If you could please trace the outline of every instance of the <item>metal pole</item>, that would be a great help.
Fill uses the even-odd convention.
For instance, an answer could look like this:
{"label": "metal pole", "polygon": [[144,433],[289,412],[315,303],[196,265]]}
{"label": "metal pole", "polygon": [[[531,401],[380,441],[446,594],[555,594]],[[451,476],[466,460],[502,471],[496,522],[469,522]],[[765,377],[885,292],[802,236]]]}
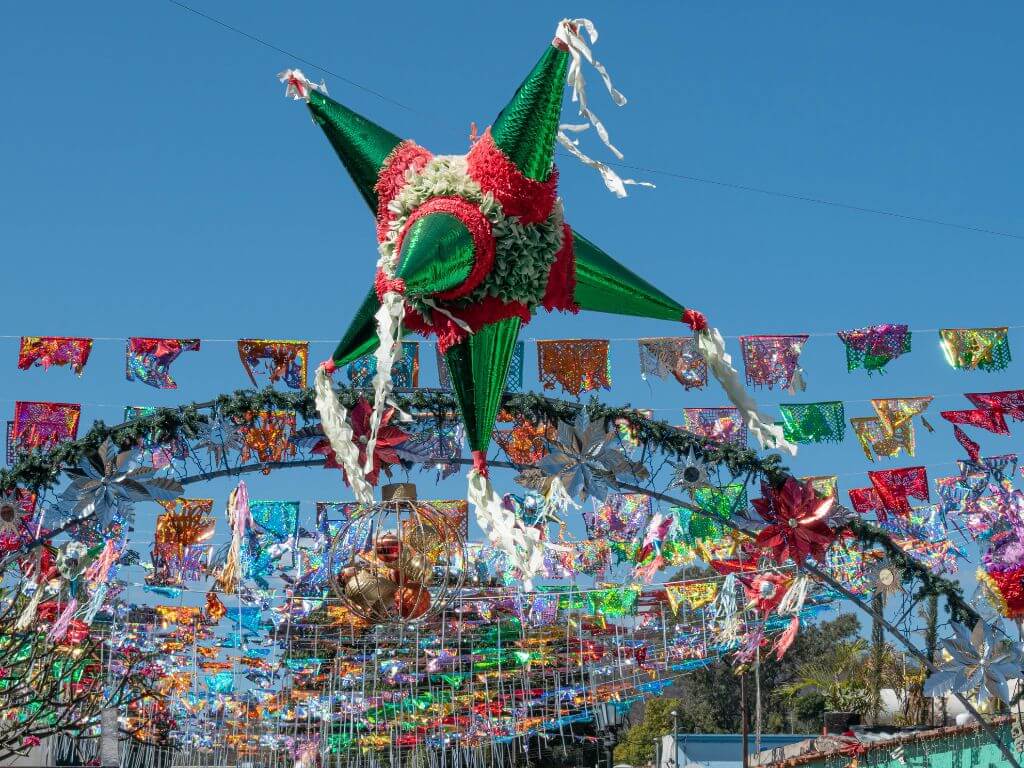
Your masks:
{"label": "metal pole", "polygon": [[678,710],[672,710],[673,724],[673,757],[674,765],[679,768],[680,764],[678,740]]}
{"label": "metal pole", "polygon": [[749,768],[749,743],[748,745],[749,731],[745,682],[747,673],[743,672],[740,676],[740,698],[742,751],[742,768]]}

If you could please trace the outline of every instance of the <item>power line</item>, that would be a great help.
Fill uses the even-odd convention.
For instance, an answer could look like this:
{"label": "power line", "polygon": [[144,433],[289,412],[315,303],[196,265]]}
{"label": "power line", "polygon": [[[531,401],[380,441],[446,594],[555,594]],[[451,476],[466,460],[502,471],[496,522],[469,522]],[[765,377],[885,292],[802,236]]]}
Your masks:
{"label": "power line", "polygon": [[[1006,231],[952,222],[885,209],[852,204],[809,195],[804,195],[686,174],[668,170],[645,167],[618,162],[607,162],[610,166],[730,189],[836,208],[855,212],[884,216],[897,219],[1024,241],[1024,235]],[[278,53],[283,54],[299,62],[377,97],[386,102],[418,115],[426,116],[419,111],[369,87],[348,78],[310,60],[293,53],[259,37],[177,0],[166,0],[171,4]]]}

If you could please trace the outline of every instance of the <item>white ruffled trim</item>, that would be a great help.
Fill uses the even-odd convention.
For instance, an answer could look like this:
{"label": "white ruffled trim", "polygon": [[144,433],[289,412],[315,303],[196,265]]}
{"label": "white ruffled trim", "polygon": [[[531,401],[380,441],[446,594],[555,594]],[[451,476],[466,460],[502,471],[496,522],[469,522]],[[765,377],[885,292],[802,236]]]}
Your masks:
{"label": "white ruffled trim", "polygon": [[776,612],[780,615],[790,614],[796,616],[798,616],[802,609],[806,599],[809,585],[809,577],[805,575],[800,577],[790,586],[777,607]]}
{"label": "white ruffled trim", "polygon": [[320,417],[323,429],[338,462],[344,469],[357,501],[364,503],[374,503],[373,489],[366,480],[359,462],[358,449],[353,440],[353,431],[347,420],[347,413],[338,400],[331,385],[330,379],[322,365],[316,369],[314,386],[316,407]]}
{"label": "white ruffled trim", "polygon": [[315,90],[327,95],[327,87],[323,80],[318,84],[309,80],[300,69],[295,68],[280,72],[277,76],[280,82],[286,84],[286,96],[296,100],[309,101],[309,92]]}
{"label": "white ruffled trim", "polygon": [[376,372],[373,380],[374,392],[374,405],[370,421],[370,432],[366,446],[366,452],[363,470],[364,476],[373,472],[374,456],[380,426],[384,411],[393,390],[392,370],[401,348],[401,326],[405,313],[404,296],[398,292],[390,291],[383,295],[380,309],[375,314],[379,344],[375,353],[376,363]]}
{"label": "white ruffled trim", "polygon": [[492,546],[506,554],[511,565],[522,573],[524,591],[532,591],[532,578],[544,572],[544,555],[545,543],[540,539],[541,530],[531,526],[525,526],[515,513],[506,507],[502,499],[494,490],[487,476],[475,469],[468,474],[467,500],[474,506],[477,522]]}
{"label": "white ruffled trim", "polygon": [[732,365],[731,356],[726,352],[724,339],[717,328],[709,328],[704,331],[696,332],[696,339],[698,348],[705,359],[711,372],[726,392],[732,404],[738,408],[748,429],[755,437],[763,448],[784,450],[794,457],[797,453],[797,447],[785,439],[782,427],[775,424],[771,418],[759,411],[756,403],[744,387],[737,371]]}

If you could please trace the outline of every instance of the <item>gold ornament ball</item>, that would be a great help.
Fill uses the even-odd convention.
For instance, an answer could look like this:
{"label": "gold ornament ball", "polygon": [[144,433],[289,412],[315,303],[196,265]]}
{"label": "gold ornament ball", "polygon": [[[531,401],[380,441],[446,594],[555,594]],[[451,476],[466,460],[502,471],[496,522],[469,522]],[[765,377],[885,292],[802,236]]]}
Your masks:
{"label": "gold ornament ball", "polygon": [[398,586],[392,581],[377,575],[367,570],[360,570],[345,583],[345,595],[355,605],[376,614],[384,611],[384,605],[393,598]]}

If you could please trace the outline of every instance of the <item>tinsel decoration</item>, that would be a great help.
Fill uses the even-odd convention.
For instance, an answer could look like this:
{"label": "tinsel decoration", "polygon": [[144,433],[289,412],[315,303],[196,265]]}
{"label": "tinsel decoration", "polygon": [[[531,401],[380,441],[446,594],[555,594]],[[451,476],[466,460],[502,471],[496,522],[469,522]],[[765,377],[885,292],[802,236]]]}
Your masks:
{"label": "tinsel decoration", "polygon": [[929,486],[925,467],[911,467],[889,470],[872,471],[867,473],[884,512],[907,516],[911,515],[910,497],[929,502]]}
{"label": "tinsel decoration", "polygon": [[915,416],[920,417],[923,425],[931,432],[932,428],[924,418],[923,413],[927,410],[934,398],[930,395],[905,398],[879,398],[871,400],[871,404],[882,424],[883,428],[888,434],[892,434],[903,425],[910,422]]}
{"label": "tinsel decoration", "polygon": [[642,527],[652,514],[652,502],[650,497],[644,494],[631,494],[611,493],[602,501],[592,499],[592,511],[584,511],[583,516],[588,534],[591,538],[619,542],[630,542],[640,533]]}
{"label": "tinsel decoration", "polygon": [[864,556],[862,551],[850,545],[844,538],[840,538],[833,545],[826,554],[825,566],[830,574],[846,588],[855,594],[862,595],[868,593],[869,587],[865,572]]}
{"label": "tinsel decoration", "polygon": [[794,478],[788,478],[781,488],[775,488],[766,483],[762,483],[762,498],[752,500],[752,505],[767,524],[760,530],[756,538],[756,546],[769,554],[774,562],[781,565],[791,558],[797,564],[803,563],[808,557],[823,563],[826,552],[837,535],[827,525],[826,521],[835,498],[821,499],[810,482],[801,483]]}
{"label": "tinsel decoration", "polygon": [[537,340],[539,378],[545,390],[553,390],[559,383],[564,390],[577,397],[583,392],[611,388],[611,379],[608,340],[590,339]]}
{"label": "tinsel decoration", "polygon": [[513,416],[505,412],[499,412],[498,424],[511,424],[511,427],[495,429],[493,438],[505,452],[512,463],[525,466],[536,464],[545,455],[545,440],[554,440],[557,435],[557,429],[554,425],[543,422],[534,423],[521,416]]}
{"label": "tinsel decoration", "polygon": [[213,535],[216,521],[211,515],[213,507],[213,499],[181,499],[158,502],[168,511],[158,516],[154,538],[155,544],[174,546],[182,556],[185,549],[208,539]]}
{"label": "tinsel decoration", "polygon": [[[273,462],[279,462],[296,454],[296,447],[290,440],[291,435],[296,429],[296,416],[294,412],[286,411],[263,411],[253,417],[250,423],[242,428],[242,438],[241,459],[244,464],[254,457],[262,464],[266,465]],[[262,474],[269,474],[271,470],[270,466],[265,466]]]}
{"label": "tinsel decoration", "polygon": [[977,427],[999,435],[1009,435],[1010,431],[1006,419],[1007,415],[1015,421],[1024,421],[1024,389],[989,393],[969,393],[964,396],[977,406],[973,409],[951,410],[939,412],[943,419],[953,424],[954,436],[963,447],[972,461],[979,461],[980,446],[961,429],[961,425],[968,425]]}
{"label": "tinsel decoration", "polygon": [[740,342],[745,368],[747,384],[755,386],[764,386],[770,388],[777,386],[788,389],[792,393],[806,388],[799,364],[800,355],[809,336],[805,334],[796,335],[766,335],[740,336]]}
{"label": "tinsel decoration", "polygon": [[[187,441],[177,436],[163,444],[158,443],[151,434],[141,441],[141,447],[151,454],[151,458],[154,468],[164,468],[176,460],[181,461],[189,457],[189,445]],[[156,408],[151,406],[130,406],[125,406],[123,419],[127,422],[148,417],[156,413]]]}
{"label": "tinsel decoration", "polygon": [[[395,359],[391,373],[392,380],[395,387],[409,389],[419,387],[419,373],[420,369],[419,350],[420,345],[416,342],[404,341],[399,347],[399,356]],[[375,355],[365,355],[358,358],[348,365],[346,369],[346,374],[353,387],[368,388],[373,386],[373,380],[377,373],[377,360]]]}
{"label": "tinsel decoration", "polygon": [[1009,365],[1011,358],[1007,327],[994,327],[990,328],[956,329],[940,329],[940,342],[948,363],[955,369],[993,371],[1004,370]]}
{"label": "tinsel decoration", "polygon": [[15,448],[15,453],[22,451],[33,451],[41,449],[51,449],[66,441],[71,441],[76,438],[80,419],[81,406],[77,404],[24,401],[16,401],[15,406],[15,413],[11,435],[12,443]]}
{"label": "tinsel decoration", "polygon": [[642,338],[638,339],[641,377],[646,381],[649,375],[664,379],[671,375],[687,390],[704,388],[707,384],[708,374],[706,361],[698,348],[693,336],[687,337],[664,337]]}
{"label": "tinsel decoration", "polygon": [[838,498],[838,478],[835,474],[825,476],[811,476],[800,478],[801,482],[810,482],[818,495],[823,498]]}
{"label": "tinsel decoration", "polygon": [[298,525],[298,518],[300,503],[296,501],[262,500],[249,500],[249,506],[250,514],[253,522],[276,543],[284,543],[293,539],[297,535]]}
{"label": "tinsel decoration", "polygon": [[169,374],[170,365],[185,351],[199,351],[201,343],[199,338],[184,339],[133,337],[128,339],[126,347],[126,377],[128,381],[139,381],[150,386],[161,389],[177,389],[177,384]]}
{"label": "tinsel decoration", "polygon": [[779,408],[786,440],[800,444],[807,444],[827,442],[842,442],[845,434],[845,415],[843,403],[839,401],[828,401],[826,402],[799,404],[780,404]]}
{"label": "tinsel decoration", "polygon": [[636,611],[636,605],[640,590],[639,586],[622,587],[618,586],[613,586],[603,589],[590,590],[587,594],[590,614],[601,615],[609,618],[633,615]]}
{"label": "tinsel decoration", "polygon": [[746,447],[748,440],[748,430],[742,419],[738,408],[732,407],[717,407],[713,408],[684,408],[683,413],[684,417],[683,430],[712,441]]}
{"label": "tinsel decoration", "polygon": [[256,339],[242,339],[237,342],[239,358],[253,386],[257,387],[257,374],[267,375],[271,384],[282,380],[288,388],[299,390],[307,388],[307,378],[309,346],[307,341]]}
{"label": "tinsel decoration", "polygon": [[50,366],[59,366],[68,365],[75,374],[81,376],[90,354],[93,342],[92,338],[52,336],[39,337],[31,336],[23,336],[20,341],[18,369],[27,370],[34,365],[48,370]]}
{"label": "tinsel decoration", "polygon": [[665,587],[667,598],[673,613],[678,615],[680,607],[685,604],[690,610],[697,610],[713,603],[718,596],[719,586],[718,582],[712,581],[677,584],[667,583]]}
{"label": "tinsel decoration", "polygon": [[861,368],[865,369],[869,374],[873,372],[884,372],[885,365],[892,360],[911,351],[911,340],[912,334],[907,325],[901,324],[881,324],[869,327],[837,332],[838,337],[845,344],[848,372]]}
{"label": "tinsel decoration", "polygon": [[[523,377],[525,350],[525,345],[523,341],[517,341],[513,349],[505,385],[505,392],[521,392],[523,388]],[[440,389],[452,390],[451,380],[445,356],[436,346],[436,362],[439,378]]]}

